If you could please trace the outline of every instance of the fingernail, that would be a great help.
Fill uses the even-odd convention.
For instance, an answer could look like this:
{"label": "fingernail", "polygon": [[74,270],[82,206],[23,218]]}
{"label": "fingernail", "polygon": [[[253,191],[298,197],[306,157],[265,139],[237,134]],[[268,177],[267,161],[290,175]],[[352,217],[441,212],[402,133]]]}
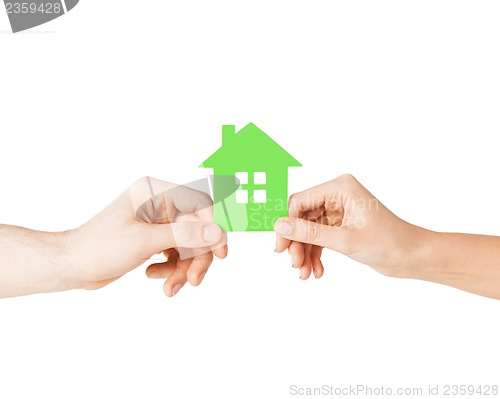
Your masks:
{"label": "fingernail", "polygon": [[282,235],[290,235],[292,232],[292,225],[288,222],[280,221],[282,222],[277,222],[274,227],[275,228],[275,232]]}
{"label": "fingernail", "polygon": [[198,280],[200,284],[203,280],[206,274],[206,272],[202,274],[201,274],[198,279]]}
{"label": "fingernail", "polygon": [[172,291],[172,295],[175,296],[179,291],[182,287],[184,285],[180,284],[177,284],[173,286]]}
{"label": "fingernail", "polygon": [[315,278],[319,278],[317,276],[317,272],[314,268],[313,271],[313,273]]}
{"label": "fingernail", "polygon": [[297,269],[299,270],[299,279],[302,279],[303,273],[304,275],[302,268]]}
{"label": "fingernail", "polygon": [[293,268],[294,262],[294,257],[292,255],[288,255],[290,256],[290,261]]}
{"label": "fingernail", "polygon": [[219,227],[215,225],[205,225],[203,229],[203,236],[204,240],[208,242],[212,242],[220,240],[221,236],[221,231]]}
{"label": "fingernail", "polygon": [[148,274],[148,277],[153,279],[157,279],[161,278],[161,274],[157,271],[153,271]]}

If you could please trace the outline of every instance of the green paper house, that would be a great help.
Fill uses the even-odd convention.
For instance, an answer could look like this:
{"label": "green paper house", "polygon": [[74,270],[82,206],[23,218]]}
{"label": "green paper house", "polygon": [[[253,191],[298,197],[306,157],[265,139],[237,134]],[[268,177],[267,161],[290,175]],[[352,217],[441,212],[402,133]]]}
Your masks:
{"label": "green paper house", "polygon": [[[220,225],[224,231],[272,231],[275,221],[279,218],[287,215],[288,193],[288,168],[294,166],[302,166],[299,162],[253,123],[250,123],[236,133],[235,126],[229,125],[222,126],[222,146],[199,166],[205,168],[213,168],[214,222]],[[228,175],[235,178],[229,180],[238,185],[236,190],[227,189]]]}

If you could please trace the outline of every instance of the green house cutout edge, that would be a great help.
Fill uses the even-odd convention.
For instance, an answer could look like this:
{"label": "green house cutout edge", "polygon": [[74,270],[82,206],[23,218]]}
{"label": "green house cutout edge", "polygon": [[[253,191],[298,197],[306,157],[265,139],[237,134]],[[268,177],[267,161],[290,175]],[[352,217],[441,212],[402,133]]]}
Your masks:
{"label": "green house cutout edge", "polygon": [[[302,165],[254,123],[250,123],[237,132],[234,125],[223,125],[222,130],[222,146],[201,164],[200,168],[213,168],[214,221],[225,231],[272,231],[275,221],[281,217],[287,216],[288,192],[288,168]],[[220,187],[227,184],[227,176],[234,177],[237,190],[228,190],[233,193],[227,197],[228,187]],[[216,179],[223,175],[225,179]]]}

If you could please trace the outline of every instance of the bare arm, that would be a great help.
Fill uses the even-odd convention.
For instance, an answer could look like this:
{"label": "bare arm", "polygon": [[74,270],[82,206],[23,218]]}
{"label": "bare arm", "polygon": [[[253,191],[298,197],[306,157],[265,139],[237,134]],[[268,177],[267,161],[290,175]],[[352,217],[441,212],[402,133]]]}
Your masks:
{"label": "bare arm", "polygon": [[49,233],[30,230],[19,227],[4,225],[0,225],[0,297],[20,296],[27,293],[52,292],[76,288],[77,282],[71,267],[67,243],[70,232],[56,233]]}
{"label": "bare arm", "polygon": [[415,252],[414,256],[405,267],[407,271],[400,276],[431,281],[455,287],[466,291],[493,298],[500,299],[500,237],[468,234],[450,233],[440,233],[425,231],[421,248]]}
{"label": "bare arm", "polygon": [[[212,262],[214,254],[221,259],[227,255],[226,235],[213,222],[210,197],[200,192],[151,178],[141,178],[102,211],[77,229],[59,233],[50,233],[30,230],[19,227],[0,225],[0,298],[37,293],[59,291],[77,288],[96,289],[109,284],[148,260],[154,254],[165,253],[166,261],[150,265],[146,271],[147,277],[165,279],[164,291],[167,296],[173,296],[188,282],[194,286],[200,284]],[[148,212],[158,212],[150,215],[155,219],[148,223],[137,216],[138,210],[142,210],[143,215],[148,216]],[[160,205],[148,209],[154,200]]]}

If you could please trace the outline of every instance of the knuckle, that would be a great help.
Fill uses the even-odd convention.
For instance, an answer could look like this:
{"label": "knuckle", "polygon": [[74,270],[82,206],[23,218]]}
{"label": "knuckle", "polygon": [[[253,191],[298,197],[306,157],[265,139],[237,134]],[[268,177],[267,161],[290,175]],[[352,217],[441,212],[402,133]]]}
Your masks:
{"label": "knuckle", "polygon": [[341,180],[347,183],[352,183],[356,181],[357,181],[355,177],[351,174],[344,174],[339,177],[339,180]]}
{"label": "knuckle", "polygon": [[310,222],[305,225],[305,240],[308,242],[316,242],[317,240],[319,231],[318,230],[318,224],[313,222]]}
{"label": "knuckle", "polygon": [[298,195],[296,194],[298,193],[295,193],[289,196],[288,205],[289,210],[293,212],[300,210],[300,200]]}
{"label": "knuckle", "polygon": [[202,280],[198,273],[190,272],[188,272],[187,278],[190,285],[193,286],[198,286],[201,284]]}
{"label": "knuckle", "polygon": [[211,197],[208,193],[204,192],[200,192],[200,201],[203,206],[207,207],[213,205],[213,201]]}
{"label": "knuckle", "polygon": [[142,187],[146,182],[147,184],[147,180],[151,178],[148,176],[144,176],[135,180],[131,185],[131,187]]}

